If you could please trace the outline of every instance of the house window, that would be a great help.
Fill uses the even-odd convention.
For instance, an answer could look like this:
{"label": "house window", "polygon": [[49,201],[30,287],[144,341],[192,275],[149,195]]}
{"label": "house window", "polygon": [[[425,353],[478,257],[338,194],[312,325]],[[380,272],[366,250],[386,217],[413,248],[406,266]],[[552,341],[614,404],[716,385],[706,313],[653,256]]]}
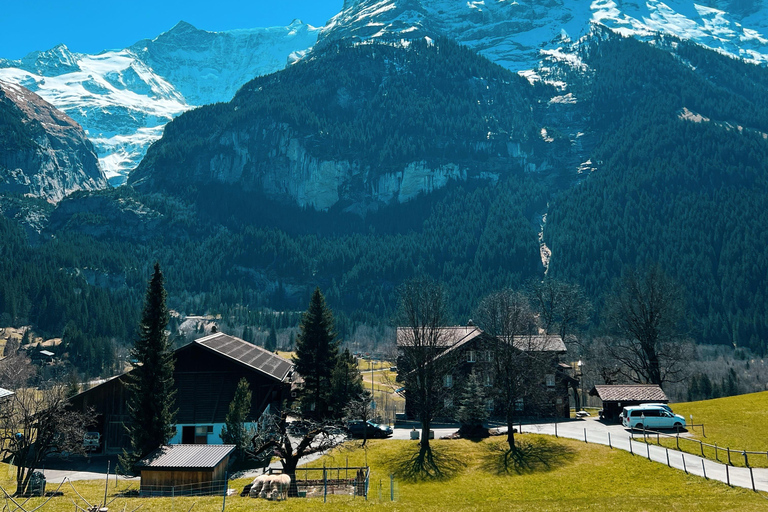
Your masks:
{"label": "house window", "polygon": [[550,388],[556,387],[555,386],[555,375],[553,374],[547,374],[546,377],[546,386]]}
{"label": "house window", "polygon": [[202,425],[200,426],[195,426],[194,444],[208,444],[208,434],[213,432],[213,425]]}
{"label": "house window", "polygon": [[515,410],[516,411],[523,411],[524,407],[524,402],[523,398],[519,398],[515,400],[515,406],[514,404]]}
{"label": "house window", "polygon": [[451,388],[453,384],[453,376],[449,374],[444,376],[444,387],[449,388]]}
{"label": "house window", "polygon": [[493,377],[491,373],[487,371],[484,375],[484,386],[489,387],[493,386]]}
{"label": "house window", "polygon": [[487,398],[486,401],[485,406],[487,411],[493,411],[494,407],[494,399],[492,398]]}
{"label": "house window", "polygon": [[476,360],[475,351],[473,350],[469,350],[467,353],[467,362],[475,362]]}

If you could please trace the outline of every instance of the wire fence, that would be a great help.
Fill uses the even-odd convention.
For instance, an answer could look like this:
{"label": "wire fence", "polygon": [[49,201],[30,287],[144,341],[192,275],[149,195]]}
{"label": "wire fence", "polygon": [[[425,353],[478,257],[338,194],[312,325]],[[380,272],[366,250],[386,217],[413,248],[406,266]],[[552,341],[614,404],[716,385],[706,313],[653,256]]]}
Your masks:
{"label": "wire fence", "polygon": [[227,479],[218,479],[209,481],[175,485],[158,485],[142,483],[140,487],[139,495],[143,497],[164,497],[187,496],[197,496],[224,495],[227,491],[229,483]]}
{"label": "wire fence", "polygon": [[[753,467],[768,468],[768,451],[750,451],[743,449],[732,449],[727,446],[720,446],[716,443],[710,444],[701,440],[680,435],[679,430],[674,434],[647,429],[641,433],[631,432],[633,437],[642,435],[644,443],[656,441],[657,446],[671,447],[675,449],[734,467]],[[703,424],[691,425],[684,427],[702,427],[702,434],[706,437]]]}
{"label": "wire fence", "polygon": [[[315,498],[322,497],[325,501],[329,495],[343,495],[360,496],[367,499],[369,490],[370,478],[370,467],[347,467],[300,468],[296,470],[295,481],[298,497]],[[283,472],[270,467],[268,474],[279,474]]]}
{"label": "wire fence", "polygon": [[[695,454],[688,453],[683,450],[678,451],[673,448],[647,441],[658,435],[657,439],[679,437],[675,435],[650,430],[617,434],[617,432],[583,429],[580,434],[572,429],[562,429],[558,432],[557,424],[549,426],[536,425],[525,430],[532,433],[552,434],[558,437],[567,437],[588,443],[606,445],[611,449],[615,448],[628,451],[632,454],[646,457],[652,461],[662,463],[690,474],[721,481],[731,486],[736,486],[764,493],[768,492],[768,471],[762,468],[744,467],[736,467],[723,461],[717,462]],[[680,436],[680,440],[686,439]],[[547,430],[552,427],[552,431]]]}

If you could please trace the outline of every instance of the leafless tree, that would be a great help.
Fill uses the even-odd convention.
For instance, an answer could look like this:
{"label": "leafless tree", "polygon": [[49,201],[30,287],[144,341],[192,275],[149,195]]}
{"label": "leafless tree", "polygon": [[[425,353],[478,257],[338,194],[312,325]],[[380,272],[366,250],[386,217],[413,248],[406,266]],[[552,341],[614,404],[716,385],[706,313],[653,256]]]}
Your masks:
{"label": "leafless tree", "polygon": [[414,473],[439,474],[440,470],[435,462],[429,442],[429,434],[433,418],[442,411],[444,403],[442,398],[445,393],[444,378],[453,370],[454,362],[451,357],[435,357],[447,347],[449,335],[445,328],[449,318],[447,293],[442,285],[426,277],[419,277],[404,283],[399,290],[399,305],[396,320],[398,328],[397,333],[400,356],[398,360],[398,376],[404,383],[408,402],[421,424],[421,438],[419,455],[414,459]]}
{"label": "leafless tree", "polygon": [[667,382],[676,382],[686,378],[686,369],[690,347],[690,343],[683,343],[681,324],[685,308],[680,286],[668,276],[656,264],[643,272],[635,269],[627,271],[617,283],[612,294],[607,300],[606,315],[607,327],[615,336],[613,343],[608,346],[612,356],[621,363],[622,376],[635,382],[661,385]]}
{"label": "leafless tree", "polygon": [[295,423],[289,433],[289,425],[287,419],[287,414],[284,410],[280,415],[269,415],[260,420],[260,426],[251,442],[251,447],[246,450],[247,457],[258,460],[265,457],[277,456],[281,461],[283,472],[291,477],[291,485],[289,489],[289,496],[297,497],[296,469],[301,459],[305,456],[326,451],[340,444],[346,438],[343,430],[336,424],[305,419]]}
{"label": "leafless tree", "polygon": [[32,364],[29,358],[23,353],[14,352],[0,360],[0,386],[8,389],[13,390],[23,387],[32,379],[36,376],[36,369]]}
{"label": "leafless tree", "polygon": [[548,334],[559,334],[564,341],[571,339],[576,340],[573,336],[577,331],[579,327],[588,321],[592,306],[580,286],[550,278],[546,278],[541,281],[532,282],[529,286],[529,295],[534,308],[538,313],[541,327]]}
{"label": "leafless tree", "polygon": [[507,440],[510,455],[515,453],[514,422],[524,406],[533,406],[544,399],[546,392],[543,381],[546,370],[547,357],[539,345],[540,339],[537,335],[536,319],[527,298],[523,293],[507,289],[490,294],[482,300],[476,312],[475,317],[479,327],[490,336],[493,357],[494,381],[494,391],[496,399],[503,404],[508,428]]}
{"label": "leafless tree", "polygon": [[45,457],[55,450],[64,452],[84,454],[83,440],[87,427],[93,423],[93,418],[86,414],[68,409],[64,386],[54,386],[43,389],[21,388],[0,404],[0,453],[11,459],[16,468],[16,495],[29,495],[29,485],[32,475]]}
{"label": "leafless tree", "polygon": [[[344,410],[345,418],[349,421],[359,420],[366,422],[372,419],[374,415],[374,410],[372,406],[372,397],[369,391],[365,391],[348,403]],[[368,428],[366,427],[363,431],[363,439],[362,446],[366,446]]]}

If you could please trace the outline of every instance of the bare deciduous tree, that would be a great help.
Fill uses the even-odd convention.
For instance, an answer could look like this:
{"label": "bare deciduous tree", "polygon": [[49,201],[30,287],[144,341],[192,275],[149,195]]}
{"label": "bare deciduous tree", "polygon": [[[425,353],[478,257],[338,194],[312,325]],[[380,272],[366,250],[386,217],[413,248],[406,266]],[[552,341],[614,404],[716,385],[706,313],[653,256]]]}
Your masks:
{"label": "bare deciduous tree", "polygon": [[587,323],[592,307],[580,286],[550,278],[546,278],[542,281],[537,281],[529,284],[529,294],[534,307],[537,311],[542,329],[548,334],[559,334],[564,341],[576,332],[579,326]]}
{"label": "bare deciduous tree", "polygon": [[397,317],[398,329],[397,333],[400,356],[398,360],[398,376],[404,383],[408,402],[421,424],[421,438],[419,455],[414,459],[414,473],[439,474],[440,470],[434,460],[429,440],[429,433],[433,419],[443,408],[444,380],[454,366],[452,357],[435,357],[447,347],[449,334],[445,328],[448,321],[448,301],[446,291],[442,285],[426,277],[421,277],[406,282],[399,288],[399,305]]}
{"label": "bare deciduous tree", "polygon": [[275,456],[280,459],[284,474],[291,476],[291,483],[288,496],[297,497],[296,469],[301,459],[308,455],[326,451],[340,444],[345,438],[343,431],[337,424],[303,419],[289,432],[286,411],[278,415],[269,415],[261,419],[259,428],[252,440],[250,449],[246,450],[247,456],[253,459]]}
{"label": "bare deciduous tree", "polygon": [[543,386],[547,358],[541,350],[537,335],[535,316],[525,295],[508,289],[493,293],[483,299],[477,309],[475,318],[478,324],[493,339],[494,394],[499,401],[503,404],[508,428],[507,440],[510,455],[515,453],[514,422],[525,404],[532,405],[542,400],[546,392]]}
{"label": "bare deciduous tree", "polygon": [[16,468],[16,495],[29,495],[29,485],[32,475],[45,457],[55,450],[79,454],[84,454],[83,440],[87,427],[93,423],[93,418],[88,415],[68,409],[64,386],[55,386],[43,389],[19,389],[0,404],[0,452],[11,459]]}
{"label": "bare deciduous tree", "polygon": [[616,336],[609,348],[613,358],[620,362],[624,377],[636,382],[661,385],[666,382],[675,382],[685,378],[690,344],[683,342],[681,323],[685,309],[680,287],[657,264],[644,271],[629,270],[618,281],[611,296],[607,299],[606,314],[607,328]]}

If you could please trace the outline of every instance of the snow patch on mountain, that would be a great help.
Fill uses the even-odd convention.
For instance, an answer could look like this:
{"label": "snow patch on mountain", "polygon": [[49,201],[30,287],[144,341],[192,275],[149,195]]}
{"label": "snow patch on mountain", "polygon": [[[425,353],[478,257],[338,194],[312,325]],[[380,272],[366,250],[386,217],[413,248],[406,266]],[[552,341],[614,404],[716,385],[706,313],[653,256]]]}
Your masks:
{"label": "snow patch on mountain", "polygon": [[592,23],[598,23],[624,35],[644,38],[660,32],[691,40],[716,50],[759,63],[768,63],[768,15],[761,0],[735,2],[731,0],[664,0],[631,1],[613,0],[541,0],[534,2],[520,2],[513,0],[494,0],[459,2],[451,0],[352,0],[345,2],[343,10],[322,28],[320,43],[338,40],[399,39],[444,36],[457,40],[506,68],[517,71],[536,68],[543,55],[556,51],[562,44],[578,39],[588,33]]}
{"label": "snow patch on mountain", "polygon": [[288,26],[214,32],[200,30],[183,21],[153,40],[141,40],[127,49],[105,51],[95,55],[73,53],[63,44],[42,52],[34,52],[17,61],[0,59],[0,80],[23,85],[66,113],[82,126],[94,144],[100,164],[111,184],[118,185],[124,182],[128,173],[140,162],[150,144],[161,137],[165,124],[183,112],[203,104],[228,101],[243,84],[257,76],[277,71],[300,57],[315,44],[319,30],[296,20]]}

